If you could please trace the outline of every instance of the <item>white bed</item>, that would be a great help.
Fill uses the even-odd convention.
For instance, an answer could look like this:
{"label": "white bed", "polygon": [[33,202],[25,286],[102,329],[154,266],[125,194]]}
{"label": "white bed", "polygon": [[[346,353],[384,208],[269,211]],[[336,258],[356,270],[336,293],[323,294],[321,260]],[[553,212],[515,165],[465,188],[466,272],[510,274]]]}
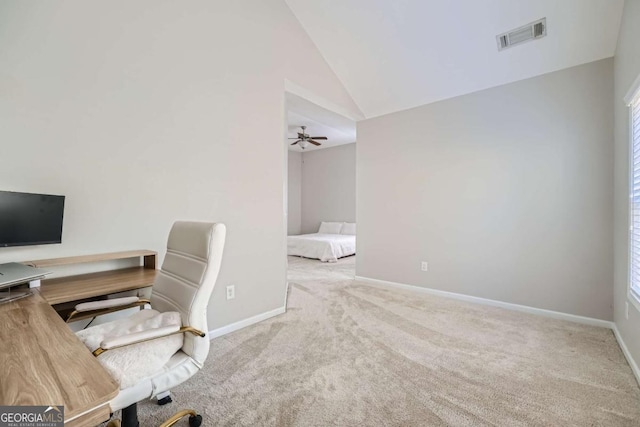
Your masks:
{"label": "white bed", "polygon": [[355,254],[356,248],[355,223],[353,229],[353,234],[340,234],[341,228],[323,227],[326,224],[337,224],[335,223],[322,223],[318,233],[292,236],[288,236],[288,255],[305,257],[306,258],[318,259],[323,262],[336,262],[337,259]]}

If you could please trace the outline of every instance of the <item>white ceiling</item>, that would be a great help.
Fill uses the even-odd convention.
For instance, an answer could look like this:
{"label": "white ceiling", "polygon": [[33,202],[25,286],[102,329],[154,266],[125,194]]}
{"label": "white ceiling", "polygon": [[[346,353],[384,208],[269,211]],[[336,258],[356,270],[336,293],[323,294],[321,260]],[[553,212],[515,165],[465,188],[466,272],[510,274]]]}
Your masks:
{"label": "white ceiling", "polygon": [[[314,0],[286,0],[291,9],[365,115],[371,117],[390,113],[609,57],[614,55],[624,0],[344,0],[336,1]],[[498,52],[495,36],[543,17],[547,18],[548,35],[544,38]]]}
{"label": "white ceiling", "polygon": [[306,152],[356,142],[356,123],[352,120],[325,109],[293,94],[286,93],[287,111],[288,137],[297,137],[297,132],[301,132],[300,126],[307,126],[305,132],[311,136],[325,136],[329,139],[325,141],[317,141],[323,144],[318,147],[311,144],[303,151],[299,144],[291,147],[290,143],[296,140],[291,140],[288,142],[290,151]]}

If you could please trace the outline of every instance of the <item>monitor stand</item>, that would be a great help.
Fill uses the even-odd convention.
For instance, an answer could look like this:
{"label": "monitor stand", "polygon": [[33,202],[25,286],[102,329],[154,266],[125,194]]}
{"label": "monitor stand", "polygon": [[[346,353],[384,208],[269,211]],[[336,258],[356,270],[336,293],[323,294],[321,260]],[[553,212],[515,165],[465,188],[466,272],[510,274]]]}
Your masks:
{"label": "monitor stand", "polygon": [[0,292],[0,304],[7,303],[11,301],[12,301],[32,295],[32,294],[31,290],[21,291],[13,291],[13,293],[10,289],[9,291],[4,291]]}

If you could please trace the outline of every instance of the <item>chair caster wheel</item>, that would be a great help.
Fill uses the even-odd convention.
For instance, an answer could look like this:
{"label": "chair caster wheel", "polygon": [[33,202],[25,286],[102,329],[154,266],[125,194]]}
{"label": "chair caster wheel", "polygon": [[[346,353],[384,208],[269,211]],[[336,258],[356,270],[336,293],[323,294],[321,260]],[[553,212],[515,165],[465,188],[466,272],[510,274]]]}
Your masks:
{"label": "chair caster wheel", "polygon": [[157,404],[161,406],[164,405],[169,404],[167,403],[172,403],[172,399],[171,396],[166,396],[166,397],[159,399],[158,398]]}
{"label": "chair caster wheel", "polygon": [[201,426],[202,422],[202,416],[200,415],[196,415],[194,416],[190,416],[189,419],[189,426],[192,427],[197,427]]}

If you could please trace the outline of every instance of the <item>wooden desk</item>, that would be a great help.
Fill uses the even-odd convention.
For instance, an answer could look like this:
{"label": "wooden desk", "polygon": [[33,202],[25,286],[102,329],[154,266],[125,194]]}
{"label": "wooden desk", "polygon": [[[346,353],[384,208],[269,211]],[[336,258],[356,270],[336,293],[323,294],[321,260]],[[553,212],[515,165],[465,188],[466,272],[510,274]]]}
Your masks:
{"label": "wooden desk", "polygon": [[108,404],[118,393],[119,387],[91,353],[69,328],[52,307],[48,304],[36,290],[32,296],[0,305],[0,342],[2,346],[0,353],[0,405],[65,405],[65,424],[71,426],[94,426],[109,418],[110,409]]}
{"label": "wooden desk", "polygon": [[155,280],[156,271],[142,267],[129,268],[51,279],[43,281],[40,292],[43,298],[51,305],[74,301],[148,287],[152,286]]}
{"label": "wooden desk", "polygon": [[137,267],[124,268],[78,275],[42,280],[40,291],[43,298],[52,305],[109,295],[125,291],[134,290],[152,286],[155,280],[156,272],[156,252],[148,250],[138,250],[134,251],[128,251],[41,260],[29,261],[22,263],[39,268],[49,268],[58,266],[87,263],[109,261],[133,258],[142,258],[142,265]]}
{"label": "wooden desk", "polygon": [[75,427],[93,427],[108,419],[110,412],[109,402],[119,393],[119,386],[84,345],[69,328],[52,305],[108,295],[114,293],[148,287],[153,284],[156,272],[156,251],[141,250],[74,257],[29,261],[23,264],[44,268],[66,265],[142,257],[142,266],[43,280],[40,288],[33,291],[34,295],[0,305],[0,405],[65,405],[65,425]]}

